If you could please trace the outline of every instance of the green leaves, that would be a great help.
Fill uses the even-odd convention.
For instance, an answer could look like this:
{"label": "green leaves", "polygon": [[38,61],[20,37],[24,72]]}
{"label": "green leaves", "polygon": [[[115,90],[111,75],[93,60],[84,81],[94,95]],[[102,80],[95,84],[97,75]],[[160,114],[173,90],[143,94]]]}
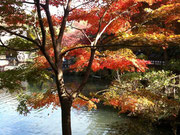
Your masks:
{"label": "green leaves", "polygon": [[10,91],[11,92],[13,92],[19,90],[23,88],[21,84],[22,81],[24,81],[23,69],[18,69],[14,70],[9,70],[4,72],[0,72],[0,89],[3,89],[4,88]]}
{"label": "green leaves", "polygon": [[46,70],[40,69],[38,69],[34,67],[30,64],[31,65],[25,65],[21,66],[16,69],[6,71],[2,72],[0,72],[0,89],[2,89],[4,88],[11,92],[19,91],[23,89],[26,89],[22,82],[26,82],[33,84],[31,83],[35,83],[40,82],[41,79],[42,83],[44,81],[52,81],[54,80],[50,77],[52,76],[51,72]]}
{"label": "green leaves", "polygon": [[17,111],[21,114],[28,115],[26,114],[30,112],[30,111],[27,105],[27,101],[29,97],[29,96],[23,93],[23,91],[22,91],[17,95],[17,99],[19,102],[17,109]]}
{"label": "green leaves", "polygon": [[21,38],[17,37],[13,38],[12,38],[7,41],[6,40],[6,45],[7,43],[8,47],[16,49],[23,50],[34,49],[35,47],[35,45],[31,42]]}

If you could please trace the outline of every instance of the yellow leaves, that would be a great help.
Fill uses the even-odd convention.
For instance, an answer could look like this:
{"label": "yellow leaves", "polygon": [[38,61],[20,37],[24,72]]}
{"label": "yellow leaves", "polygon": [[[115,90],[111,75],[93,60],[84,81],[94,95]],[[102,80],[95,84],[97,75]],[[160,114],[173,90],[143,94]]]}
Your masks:
{"label": "yellow leaves", "polygon": [[145,8],[144,11],[149,13],[153,11],[151,8]]}
{"label": "yellow leaves", "polygon": [[95,103],[90,100],[88,102],[87,108],[88,106],[88,111],[89,111],[93,109],[97,109],[97,107]]}
{"label": "yellow leaves", "polygon": [[170,15],[174,15],[180,12],[180,3],[174,3],[176,4],[172,4],[164,5],[157,9],[152,11],[149,18],[152,18],[150,17],[155,18],[160,17],[160,18],[164,17],[168,17]]}
{"label": "yellow leaves", "polygon": [[129,112],[140,113],[142,111],[154,106],[155,105],[154,102],[146,97],[142,96],[138,96],[133,94],[128,94],[128,93],[117,96],[110,96],[110,92],[109,94],[105,93],[104,95],[106,100],[104,103],[106,105],[110,105],[116,108],[119,108],[120,109],[120,113],[125,113],[131,111]]}
{"label": "yellow leaves", "polygon": [[141,33],[143,34],[134,34],[136,35],[129,34],[127,37],[127,34],[125,35],[120,36],[113,40],[112,44],[124,44],[129,45],[127,44],[134,45],[139,45],[137,46],[146,45],[159,45],[159,46],[170,43],[174,42],[172,43],[179,44],[180,42],[180,35],[175,35],[171,34],[171,35],[154,33],[150,34],[146,33]]}
{"label": "yellow leaves", "polygon": [[137,103],[147,106],[154,106],[155,105],[154,102],[153,102],[150,100],[144,97],[141,97],[137,99]]}
{"label": "yellow leaves", "polygon": [[79,98],[76,98],[73,102],[72,107],[78,109],[78,110],[83,107],[85,106],[88,108],[88,112],[89,111],[93,109],[97,109],[97,107],[95,103],[98,103],[99,101],[99,99],[94,98],[90,99],[81,94],[80,93]]}
{"label": "yellow leaves", "polygon": [[131,49],[125,48],[119,50],[120,55],[127,57],[131,57],[136,58],[136,56]]}
{"label": "yellow leaves", "polygon": [[109,55],[112,57],[116,58],[117,56],[120,57],[127,57],[136,58],[136,56],[131,49],[125,48],[123,48],[115,51],[111,51],[107,50],[103,52],[103,54],[108,56]]}
{"label": "yellow leaves", "polygon": [[[169,15],[171,16],[167,17],[166,22],[166,24],[171,23],[172,23],[172,21],[180,19],[180,13],[175,15]],[[178,21],[177,20],[177,22],[178,22]]]}

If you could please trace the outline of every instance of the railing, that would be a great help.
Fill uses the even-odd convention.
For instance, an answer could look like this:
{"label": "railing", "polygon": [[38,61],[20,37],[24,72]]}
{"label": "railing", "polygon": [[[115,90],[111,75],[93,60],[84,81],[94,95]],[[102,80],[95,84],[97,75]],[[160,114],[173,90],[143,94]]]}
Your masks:
{"label": "railing", "polygon": [[158,66],[165,65],[165,61],[160,61],[154,60],[150,60],[151,64],[149,65],[157,65]]}

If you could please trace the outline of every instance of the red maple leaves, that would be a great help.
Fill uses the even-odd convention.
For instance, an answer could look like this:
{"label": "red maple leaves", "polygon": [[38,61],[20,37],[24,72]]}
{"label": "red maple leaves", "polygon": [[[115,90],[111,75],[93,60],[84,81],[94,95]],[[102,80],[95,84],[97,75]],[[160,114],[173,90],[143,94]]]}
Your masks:
{"label": "red maple leaves", "polygon": [[[114,51],[106,51],[105,53],[101,53],[97,51],[94,59],[92,65],[92,70],[95,72],[99,70],[107,69],[116,70],[120,69],[122,73],[123,72],[126,71],[133,72],[137,70],[138,71],[144,72],[147,68],[148,70],[147,64],[150,64],[150,62],[145,60],[137,59],[133,56],[126,56],[121,54],[120,55],[118,51],[112,52]],[[80,48],[82,49],[77,49],[70,52],[66,58],[69,58],[73,56],[76,56],[76,61],[72,66],[71,64],[70,68],[75,70],[76,71],[82,71],[86,66],[87,68],[89,58],[90,56],[90,52],[88,49],[84,49]],[[108,52],[108,56],[107,54]]]}

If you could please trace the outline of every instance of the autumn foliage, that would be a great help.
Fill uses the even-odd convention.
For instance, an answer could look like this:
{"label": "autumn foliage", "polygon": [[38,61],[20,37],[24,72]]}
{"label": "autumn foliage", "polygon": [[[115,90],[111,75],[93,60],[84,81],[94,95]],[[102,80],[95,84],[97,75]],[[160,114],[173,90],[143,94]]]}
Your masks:
{"label": "autumn foliage", "polygon": [[[122,72],[126,71],[133,72],[137,70],[138,71],[144,72],[147,68],[147,64],[150,64],[150,62],[145,60],[137,59],[136,58],[132,51],[128,49],[121,49],[117,51],[110,51],[98,52],[97,50],[92,66],[92,70],[95,72],[99,70],[108,69],[115,70],[119,70]],[[72,57],[74,56],[76,57],[76,61],[72,66],[71,64],[70,68],[75,70],[76,71],[82,71],[88,64],[88,60],[90,56],[90,51],[89,53],[88,49],[76,49],[78,50],[71,51],[68,55],[68,57]]]}
{"label": "autumn foliage", "polygon": [[[91,70],[95,72],[97,71],[106,69],[133,72],[144,72],[148,69],[147,65],[151,62],[137,58],[130,49],[127,49],[123,46],[130,47],[140,47],[148,45],[162,47],[166,49],[168,45],[176,45],[180,43],[179,34],[180,5],[179,0],[88,0],[19,0],[1,0],[0,5],[0,31],[2,36],[5,32],[25,39],[33,43],[39,49],[38,56],[35,60],[35,65],[36,67],[45,69],[50,67],[55,75],[57,92],[49,91],[45,93],[35,93],[28,99],[28,103],[31,107],[36,109],[45,106],[53,105],[54,106],[60,106],[60,101],[62,101],[62,110],[67,112],[64,116],[70,117],[68,111],[70,111],[71,106],[72,106],[78,109],[83,106],[88,106],[89,109],[96,108],[95,102],[99,101],[96,99],[89,99],[80,95],[87,81]],[[154,107],[154,103],[147,98],[136,96],[132,94],[122,94],[116,93],[115,97],[111,91],[103,95],[105,100],[104,104],[108,104],[121,109],[121,112],[135,112],[138,110],[143,110],[143,107]],[[75,71],[86,71],[85,78],[77,89],[69,92],[64,86],[62,64],[64,59],[74,60],[74,62],[69,68]],[[64,135],[71,135],[70,130],[70,122],[68,118],[62,117],[66,132]],[[52,13],[50,9],[51,5],[55,9],[57,8],[62,9],[62,13]],[[6,47],[1,40],[1,46]]]}
{"label": "autumn foliage", "polygon": [[[43,107],[47,107],[47,108],[51,106],[54,108],[52,109],[56,109],[56,108],[61,106],[61,103],[60,105],[58,94],[54,93],[49,90],[50,91],[48,91],[44,93],[32,93],[32,95],[27,98],[27,103],[30,108],[30,110],[33,109],[38,109]],[[81,95],[73,101],[72,107],[79,110],[79,109],[83,107],[87,107],[89,111],[90,110],[93,109],[97,109],[96,103],[100,102],[98,101],[100,100],[96,98],[92,98],[90,99],[82,95]]]}

